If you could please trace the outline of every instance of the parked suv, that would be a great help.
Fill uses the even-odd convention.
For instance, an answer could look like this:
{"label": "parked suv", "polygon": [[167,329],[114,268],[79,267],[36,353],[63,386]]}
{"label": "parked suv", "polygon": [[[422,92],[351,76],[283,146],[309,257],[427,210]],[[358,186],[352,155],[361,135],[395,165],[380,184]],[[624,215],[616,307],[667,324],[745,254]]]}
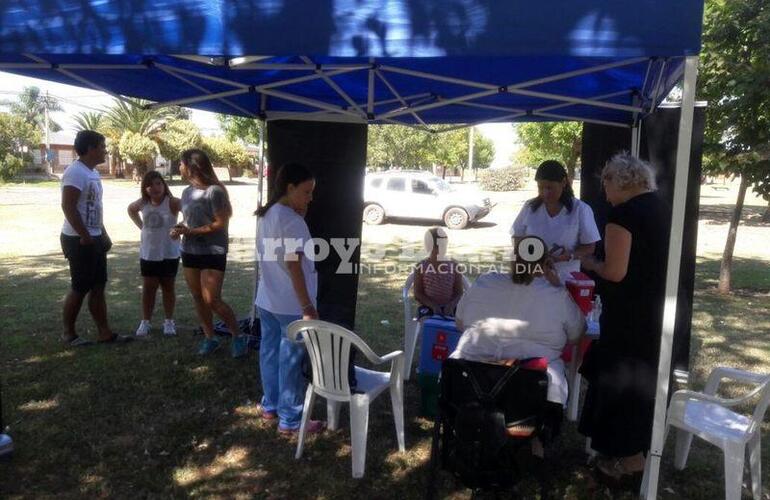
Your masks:
{"label": "parked suv", "polygon": [[491,209],[490,199],[469,193],[462,193],[455,190],[444,180],[428,172],[412,170],[402,170],[368,174],[365,179],[363,220],[369,224],[380,224],[388,217],[397,217],[434,220],[442,220],[449,229],[461,229],[487,215]]}

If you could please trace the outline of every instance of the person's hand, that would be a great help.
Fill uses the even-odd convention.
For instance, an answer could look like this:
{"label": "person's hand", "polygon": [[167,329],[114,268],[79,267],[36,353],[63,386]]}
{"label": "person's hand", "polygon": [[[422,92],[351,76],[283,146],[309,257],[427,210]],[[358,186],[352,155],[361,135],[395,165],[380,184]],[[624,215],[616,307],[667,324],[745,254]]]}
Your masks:
{"label": "person's hand", "polygon": [[599,261],[595,257],[591,255],[587,255],[580,258],[581,266],[585,269],[589,271],[595,271],[599,265]]}
{"label": "person's hand", "polygon": [[94,244],[94,241],[90,234],[86,234],[85,236],[81,236],[80,241],[80,245],[90,245]]}
{"label": "person's hand", "polygon": [[309,307],[305,308],[303,308],[303,320],[318,320],[319,316],[317,311],[314,306],[310,305]]}
{"label": "person's hand", "polygon": [[562,286],[561,280],[551,260],[546,260],[543,266],[543,275],[548,282],[555,286]]}
{"label": "person's hand", "polygon": [[190,229],[181,224],[176,224],[170,231],[170,237],[175,240],[180,238],[180,236],[189,234]]}

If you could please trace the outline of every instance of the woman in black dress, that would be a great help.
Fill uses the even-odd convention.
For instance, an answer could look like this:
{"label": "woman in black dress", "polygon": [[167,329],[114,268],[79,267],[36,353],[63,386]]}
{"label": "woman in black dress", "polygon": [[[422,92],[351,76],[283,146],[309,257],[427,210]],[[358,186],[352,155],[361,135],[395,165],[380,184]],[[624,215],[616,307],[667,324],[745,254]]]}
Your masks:
{"label": "woman in black dress", "polygon": [[627,154],[620,154],[612,158],[602,171],[602,181],[608,202],[612,205],[605,230],[605,260],[600,261],[593,257],[581,258],[583,267],[599,275],[604,307],[600,320],[601,338],[593,347],[582,370],[589,382],[589,386],[579,426],[579,431],[591,439],[591,446],[604,457],[597,462],[599,474],[611,480],[636,482],[641,476],[651,439],[665,288],[670,212],[666,204],[657,194],[654,173],[648,164]]}

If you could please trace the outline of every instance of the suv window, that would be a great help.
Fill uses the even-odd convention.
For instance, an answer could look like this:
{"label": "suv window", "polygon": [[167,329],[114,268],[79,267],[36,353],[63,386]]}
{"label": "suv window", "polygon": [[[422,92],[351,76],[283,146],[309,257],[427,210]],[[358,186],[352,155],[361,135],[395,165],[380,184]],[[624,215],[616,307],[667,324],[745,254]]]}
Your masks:
{"label": "suv window", "polygon": [[375,179],[371,181],[370,186],[374,188],[379,188],[381,185],[383,181],[383,179],[381,178],[375,178]]}
{"label": "suv window", "polygon": [[393,191],[405,191],[405,178],[392,178],[388,180],[387,189]]}
{"label": "suv window", "polygon": [[429,187],[427,183],[421,180],[413,179],[411,182],[412,192],[420,194],[432,194],[433,190]]}

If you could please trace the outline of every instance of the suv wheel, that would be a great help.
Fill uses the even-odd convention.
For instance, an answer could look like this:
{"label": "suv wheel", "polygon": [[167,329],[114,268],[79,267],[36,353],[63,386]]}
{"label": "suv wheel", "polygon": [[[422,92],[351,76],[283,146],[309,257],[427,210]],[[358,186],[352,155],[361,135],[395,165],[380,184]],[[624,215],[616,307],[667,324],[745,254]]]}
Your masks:
{"label": "suv wheel", "polygon": [[447,228],[452,229],[463,229],[468,225],[469,217],[467,213],[463,208],[450,208],[444,215],[443,219],[445,224]]}
{"label": "suv wheel", "polygon": [[373,225],[377,225],[382,224],[385,218],[385,213],[383,209],[380,205],[376,204],[370,204],[365,206],[363,213],[363,220],[368,224]]}

